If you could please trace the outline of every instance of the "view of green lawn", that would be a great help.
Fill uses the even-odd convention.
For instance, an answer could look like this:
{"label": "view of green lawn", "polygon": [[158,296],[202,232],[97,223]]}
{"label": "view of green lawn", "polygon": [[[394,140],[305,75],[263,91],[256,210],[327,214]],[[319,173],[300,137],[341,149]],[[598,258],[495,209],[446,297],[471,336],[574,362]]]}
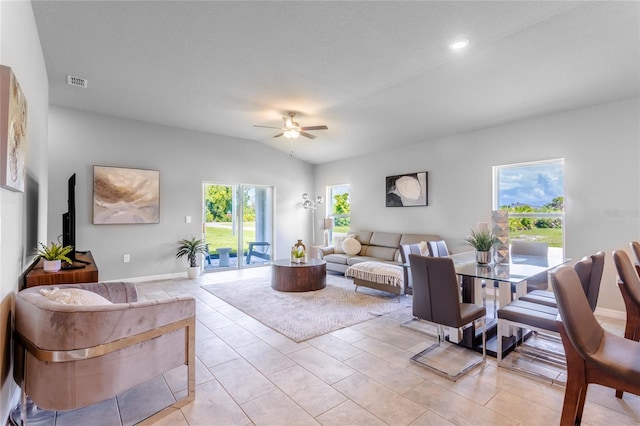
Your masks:
{"label": "view of green lawn", "polygon": [[[210,254],[216,254],[216,247],[231,247],[232,249],[231,254],[237,254],[238,236],[233,234],[231,227],[231,223],[228,223],[229,226],[205,226],[205,240],[209,246]],[[243,252],[248,251],[248,242],[255,240],[255,224],[252,222],[245,222],[243,232],[244,241]]]}
{"label": "view of green lawn", "polygon": [[543,242],[547,242],[550,247],[563,247],[562,233],[562,229],[558,228],[534,228],[530,230],[526,230],[510,231],[510,239],[520,239]]}

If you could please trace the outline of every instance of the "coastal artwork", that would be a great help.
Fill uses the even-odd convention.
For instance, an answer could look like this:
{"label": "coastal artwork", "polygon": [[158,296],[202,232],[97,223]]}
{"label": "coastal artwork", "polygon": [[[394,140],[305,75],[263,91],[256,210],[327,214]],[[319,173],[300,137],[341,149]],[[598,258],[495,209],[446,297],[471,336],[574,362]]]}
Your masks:
{"label": "coastal artwork", "polygon": [[93,224],[150,224],[159,223],[159,171],[105,166],[94,166],[94,190],[93,213]]}
{"label": "coastal artwork", "polygon": [[419,172],[413,173],[386,177],[386,207],[428,206],[427,178],[428,172]]}
{"label": "coastal artwork", "polygon": [[16,78],[10,67],[0,65],[0,186],[16,192],[24,192],[25,186],[27,143],[27,102]]}

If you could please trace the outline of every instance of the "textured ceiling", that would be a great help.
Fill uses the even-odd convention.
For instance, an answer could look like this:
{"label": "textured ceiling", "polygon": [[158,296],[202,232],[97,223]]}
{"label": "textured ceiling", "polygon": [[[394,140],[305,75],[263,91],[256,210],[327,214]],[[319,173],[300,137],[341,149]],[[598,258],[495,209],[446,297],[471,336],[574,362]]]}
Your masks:
{"label": "textured ceiling", "polygon": [[[32,1],[48,72],[51,104],[257,141],[315,164],[377,151],[526,118],[640,95],[640,2],[442,1],[409,2],[167,1]],[[252,125],[280,126],[287,111],[297,111],[296,120],[303,126],[326,124],[330,130],[313,132],[317,140],[271,138],[278,130],[256,128]],[[464,52],[451,52],[447,44],[462,35],[472,42]],[[67,74],[89,79],[87,90],[66,85]]]}

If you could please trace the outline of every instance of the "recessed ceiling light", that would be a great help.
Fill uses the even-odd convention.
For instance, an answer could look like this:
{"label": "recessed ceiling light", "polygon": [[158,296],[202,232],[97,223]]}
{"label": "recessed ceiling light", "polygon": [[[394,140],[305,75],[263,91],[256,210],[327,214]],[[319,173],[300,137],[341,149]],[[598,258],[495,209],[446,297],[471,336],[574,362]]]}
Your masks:
{"label": "recessed ceiling light", "polygon": [[469,44],[469,40],[467,39],[458,39],[449,44],[449,48],[453,50],[460,50],[466,48]]}

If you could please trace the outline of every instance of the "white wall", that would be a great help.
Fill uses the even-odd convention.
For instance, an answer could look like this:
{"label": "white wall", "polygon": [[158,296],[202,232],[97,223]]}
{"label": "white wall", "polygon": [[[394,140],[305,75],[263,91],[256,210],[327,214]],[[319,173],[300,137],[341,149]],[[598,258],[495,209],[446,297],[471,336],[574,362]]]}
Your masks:
{"label": "white wall", "polygon": [[[185,272],[185,259],[174,258],[178,239],[202,235],[202,182],[271,185],[275,187],[276,213],[276,257],[288,257],[290,247],[299,238],[310,239],[311,229],[307,212],[302,209],[300,194],[312,190],[312,165],[253,141],[203,133],[123,119],[51,106],[49,119],[50,151],[48,240],[54,240],[62,233],[61,214],[67,211],[67,180],[72,173],[76,173],[77,245],[79,250],[91,250],[98,266],[101,280],[106,280]],[[93,165],[102,165],[160,170],[160,223],[139,225],[92,225]],[[131,254],[131,263],[123,263],[124,253]],[[186,215],[192,216],[192,224],[185,224]]]}
{"label": "white wall", "polygon": [[[441,234],[453,252],[470,250],[461,240],[478,221],[490,222],[492,206],[492,166],[537,160],[565,158],[566,256],[575,259],[602,250],[608,255],[605,273],[598,304],[599,308],[624,311],[624,306],[615,283],[615,269],[610,255],[613,249],[627,249],[631,240],[640,239],[640,102],[637,97],[627,100],[556,114],[440,139],[428,141],[407,147],[318,166],[315,172],[316,192],[321,193],[327,185],[351,183],[352,229]],[[428,170],[429,207],[386,208],[384,188],[386,176]]]}
{"label": "white wall", "polygon": [[27,137],[28,141],[27,162],[27,171],[30,182],[36,182],[38,187],[39,206],[34,223],[28,222],[25,218],[33,212],[26,209],[26,198],[35,193],[32,184],[28,188],[29,193],[18,193],[0,188],[0,408],[0,422],[4,423],[11,407],[11,399],[16,388],[12,375],[12,362],[10,355],[12,307],[20,276],[31,258],[25,254],[33,248],[26,246],[27,224],[33,227],[29,232],[36,232],[43,237],[46,233],[47,144],[48,81],[41,47],[30,2],[4,2],[0,3],[0,64],[11,67],[19,83],[28,103],[27,120]]}

